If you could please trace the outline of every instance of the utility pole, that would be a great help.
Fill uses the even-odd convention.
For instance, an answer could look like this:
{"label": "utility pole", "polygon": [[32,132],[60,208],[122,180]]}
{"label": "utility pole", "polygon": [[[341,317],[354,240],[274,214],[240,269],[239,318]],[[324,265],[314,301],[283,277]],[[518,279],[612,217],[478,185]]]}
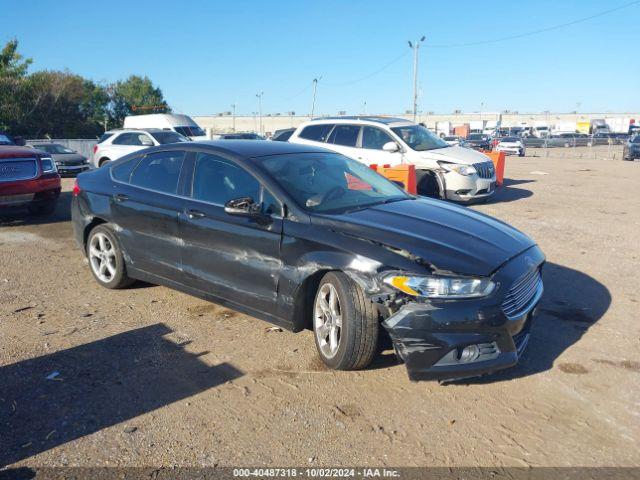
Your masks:
{"label": "utility pole", "polygon": [[314,83],[313,90],[313,95],[311,111],[310,117],[313,118],[314,113],[315,109],[316,97],[317,91],[317,87],[319,80],[323,77],[321,76],[313,79],[313,85]]}
{"label": "utility pole", "polygon": [[420,44],[424,41],[426,37],[422,36],[415,44],[408,40],[409,47],[413,50],[414,54],[413,71],[413,121],[416,122],[417,120],[417,106],[418,92],[417,88],[418,68],[418,55]]}
{"label": "utility pole", "polygon": [[235,103],[231,105],[232,109],[232,131],[235,132],[236,130],[236,105]]}
{"label": "utility pole", "polygon": [[259,118],[259,134],[262,135],[263,126],[262,125],[262,97],[264,93],[265,92],[261,92],[255,95],[258,99],[258,103],[259,109],[258,108]]}

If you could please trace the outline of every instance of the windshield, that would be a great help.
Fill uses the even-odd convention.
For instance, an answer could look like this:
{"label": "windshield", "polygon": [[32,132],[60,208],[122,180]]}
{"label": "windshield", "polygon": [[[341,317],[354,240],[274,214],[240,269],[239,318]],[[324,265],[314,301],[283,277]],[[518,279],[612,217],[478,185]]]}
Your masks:
{"label": "windshield", "polygon": [[9,138],[9,137],[3,134],[0,134],[0,145],[13,145],[13,143]]}
{"label": "windshield", "polygon": [[183,142],[187,142],[190,140],[184,136],[172,131],[163,131],[161,132],[150,132],[153,137],[157,140],[159,144],[165,144]]}
{"label": "windshield", "polygon": [[468,140],[484,140],[485,138],[485,136],[481,134],[472,134],[468,136]]}
{"label": "windshield", "polygon": [[182,135],[190,137],[197,136],[206,136],[205,132],[198,126],[181,126],[179,127],[174,127],[175,131]]}
{"label": "windshield", "polygon": [[308,210],[325,213],[355,210],[378,204],[414,198],[399,187],[361,163],[336,153],[304,153],[270,156],[258,159],[263,167],[278,184],[292,196],[299,205]]}
{"label": "windshield", "polygon": [[448,144],[433,133],[422,126],[418,125],[411,125],[407,126],[390,128],[395,133],[412,149],[418,151],[424,151],[449,147]]}
{"label": "windshield", "polygon": [[39,149],[51,154],[72,154],[76,152],[68,148],[58,144],[41,144],[39,145],[34,145],[35,148]]}

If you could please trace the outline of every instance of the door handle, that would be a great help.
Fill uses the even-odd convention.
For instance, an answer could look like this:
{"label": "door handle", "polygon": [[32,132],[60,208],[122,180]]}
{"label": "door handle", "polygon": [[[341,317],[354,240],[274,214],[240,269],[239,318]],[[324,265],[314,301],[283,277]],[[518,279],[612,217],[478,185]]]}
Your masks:
{"label": "door handle", "polygon": [[120,202],[128,200],[130,198],[126,195],[122,194],[115,194],[114,196],[114,200],[118,202]]}
{"label": "door handle", "polygon": [[198,219],[206,217],[206,215],[204,212],[197,210],[191,209],[186,212],[188,217],[191,219]]}

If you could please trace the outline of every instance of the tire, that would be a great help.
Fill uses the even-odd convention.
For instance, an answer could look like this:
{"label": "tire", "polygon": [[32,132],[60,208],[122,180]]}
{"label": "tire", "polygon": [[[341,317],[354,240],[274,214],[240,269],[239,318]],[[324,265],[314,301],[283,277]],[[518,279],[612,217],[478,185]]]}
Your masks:
{"label": "tire", "polygon": [[[120,243],[109,224],[100,224],[92,229],[88,236],[85,248],[91,272],[97,282],[105,288],[114,289],[126,288],[136,281],[128,277]],[[101,268],[102,264],[106,265],[103,271]],[[104,255],[96,255],[100,253]],[[106,239],[105,243],[102,242]]]}
{"label": "tire", "polygon": [[30,213],[37,215],[49,215],[53,214],[56,208],[57,204],[57,200],[49,202],[40,204],[30,204],[28,208]]}
{"label": "tire", "polygon": [[108,158],[103,158],[99,160],[98,166],[99,168],[104,166],[110,162],[110,159]]}
{"label": "tire", "polygon": [[[365,368],[370,364],[376,354],[379,335],[379,325],[377,311],[372,303],[365,296],[361,288],[349,277],[341,272],[329,272],[320,281],[313,304],[312,319],[315,341],[319,356],[325,365],[332,369],[339,370],[352,370]],[[339,325],[335,334],[336,343],[331,341],[334,334],[334,327]],[[337,305],[333,304],[331,294],[338,300]]]}
{"label": "tire", "polygon": [[442,195],[440,191],[440,188],[434,174],[432,172],[425,170],[416,170],[416,183],[418,195],[430,197],[435,198],[442,198]]}

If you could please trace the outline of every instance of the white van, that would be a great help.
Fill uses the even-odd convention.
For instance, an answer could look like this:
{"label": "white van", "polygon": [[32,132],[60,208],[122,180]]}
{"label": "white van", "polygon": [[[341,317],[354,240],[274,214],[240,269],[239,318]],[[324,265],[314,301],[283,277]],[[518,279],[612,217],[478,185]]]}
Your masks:
{"label": "white van", "polygon": [[494,164],[486,155],[468,148],[456,146],[450,146],[436,135],[422,126],[401,118],[379,117],[344,117],[316,119],[301,124],[291,136],[288,142],[320,146],[337,152],[366,164],[393,165],[406,163],[415,165],[419,194],[448,199],[461,202],[469,202],[486,198],[494,194],[496,181]]}
{"label": "white van", "polygon": [[202,140],[207,140],[206,134],[189,116],[181,114],[147,114],[143,115],[135,115],[124,117],[124,129],[144,129],[155,128],[165,130],[171,130],[176,132],[195,141]]}

